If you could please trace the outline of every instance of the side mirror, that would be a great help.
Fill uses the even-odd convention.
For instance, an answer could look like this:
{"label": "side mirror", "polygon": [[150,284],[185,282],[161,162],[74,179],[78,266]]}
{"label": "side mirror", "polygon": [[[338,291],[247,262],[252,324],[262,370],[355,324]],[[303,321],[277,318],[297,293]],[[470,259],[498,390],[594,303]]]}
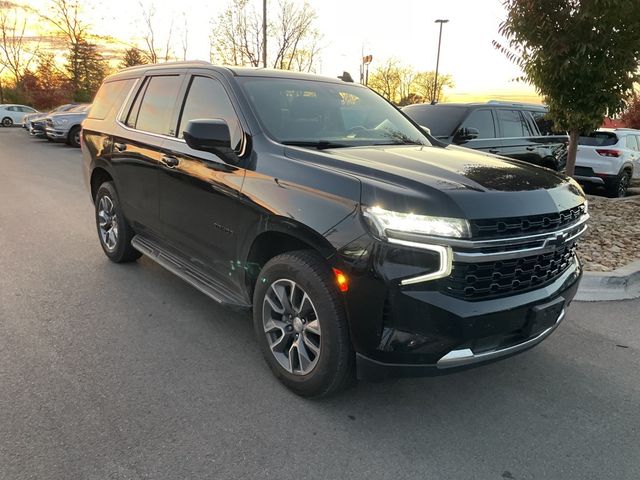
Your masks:
{"label": "side mirror", "polygon": [[231,144],[230,131],[226,122],[221,119],[198,119],[189,121],[183,133],[183,137],[189,147],[193,149],[216,154],[228,154],[231,149]]}
{"label": "side mirror", "polygon": [[455,136],[454,140],[462,142],[472,140],[478,138],[479,134],[479,130],[477,128],[469,127],[463,127],[458,130]]}

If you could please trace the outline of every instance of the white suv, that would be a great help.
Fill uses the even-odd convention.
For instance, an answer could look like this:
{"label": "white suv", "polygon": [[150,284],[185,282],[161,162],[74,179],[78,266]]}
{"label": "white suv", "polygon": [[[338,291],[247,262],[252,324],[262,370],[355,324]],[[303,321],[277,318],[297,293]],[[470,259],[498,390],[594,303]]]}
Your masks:
{"label": "white suv", "polygon": [[623,197],[632,180],[640,178],[640,130],[619,128],[615,129],[606,129],[602,128],[586,136],[580,137],[576,161],[575,178],[582,183],[600,185],[605,187],[609,196],[614,197]]}

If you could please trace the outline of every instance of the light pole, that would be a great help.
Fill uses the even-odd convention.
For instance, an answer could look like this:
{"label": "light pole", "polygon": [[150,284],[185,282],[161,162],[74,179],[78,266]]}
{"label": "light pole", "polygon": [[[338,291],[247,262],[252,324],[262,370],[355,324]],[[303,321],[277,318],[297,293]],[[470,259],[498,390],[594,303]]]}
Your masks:
{"label": "light pole", "polygon": [[442,33],[442,27],[444,23],[448,23],[450,21],[447,19],[438,19],[434,22],[439,24],[439,36],[436,67],[435,73],[434,88],[432,102],[430,103],[435,104],[437,101],[438,93],[438,76],[439,64],[440,52]]}
{"label": "light pole", "polygon": [[262,44],[263,52],[263,67],[266,68],[267,66],[267,0],[263,0],[263,23],[262,27],[263,31],[263,46]]}

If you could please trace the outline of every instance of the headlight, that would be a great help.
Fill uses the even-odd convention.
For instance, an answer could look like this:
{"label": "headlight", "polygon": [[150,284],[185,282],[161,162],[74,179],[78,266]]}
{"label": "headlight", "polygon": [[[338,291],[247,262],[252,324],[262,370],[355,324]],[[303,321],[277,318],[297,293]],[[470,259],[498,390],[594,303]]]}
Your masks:
{"label": "headlight", "polygon": [[68,123],[68,119],[57,119],[52,121],[55,126],[63,126],[67,124]]}
{"label": "headlight", "polygon": [[470,229],[469,224],[465,219],[419,215],[411,213],[402,213],[386,210],[379,207],[364,207],[364,215],[369,219],[379,235],[385,238],[389,235],[389,231],[446,237],[461,238],[466,238],[470,237]]}

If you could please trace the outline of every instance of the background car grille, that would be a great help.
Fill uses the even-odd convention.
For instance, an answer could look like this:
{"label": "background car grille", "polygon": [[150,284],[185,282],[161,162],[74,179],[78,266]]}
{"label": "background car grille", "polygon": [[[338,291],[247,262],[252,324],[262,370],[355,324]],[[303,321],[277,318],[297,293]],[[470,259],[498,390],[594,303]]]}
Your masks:
{"label": "background car grille", "polygon": [[565,272],[570,265],[575,254],[576,245],[574,241],[548,253],[506,260],[477,263],[462,263],[454,262],[451,275],[440,282],[443,293],[467,300],[476,300],[515,294],[542,287],[551,282]]}
{"label": "background car grille", "polygon": [[583,213],[583,206],[579,206],[556,213],[522,217],[474,220],[470,220],[471,228],[472,238],[476,239],[497,238],[522,235],[528,235],[538,233],[543,233],[561,228],[577,220]]}

